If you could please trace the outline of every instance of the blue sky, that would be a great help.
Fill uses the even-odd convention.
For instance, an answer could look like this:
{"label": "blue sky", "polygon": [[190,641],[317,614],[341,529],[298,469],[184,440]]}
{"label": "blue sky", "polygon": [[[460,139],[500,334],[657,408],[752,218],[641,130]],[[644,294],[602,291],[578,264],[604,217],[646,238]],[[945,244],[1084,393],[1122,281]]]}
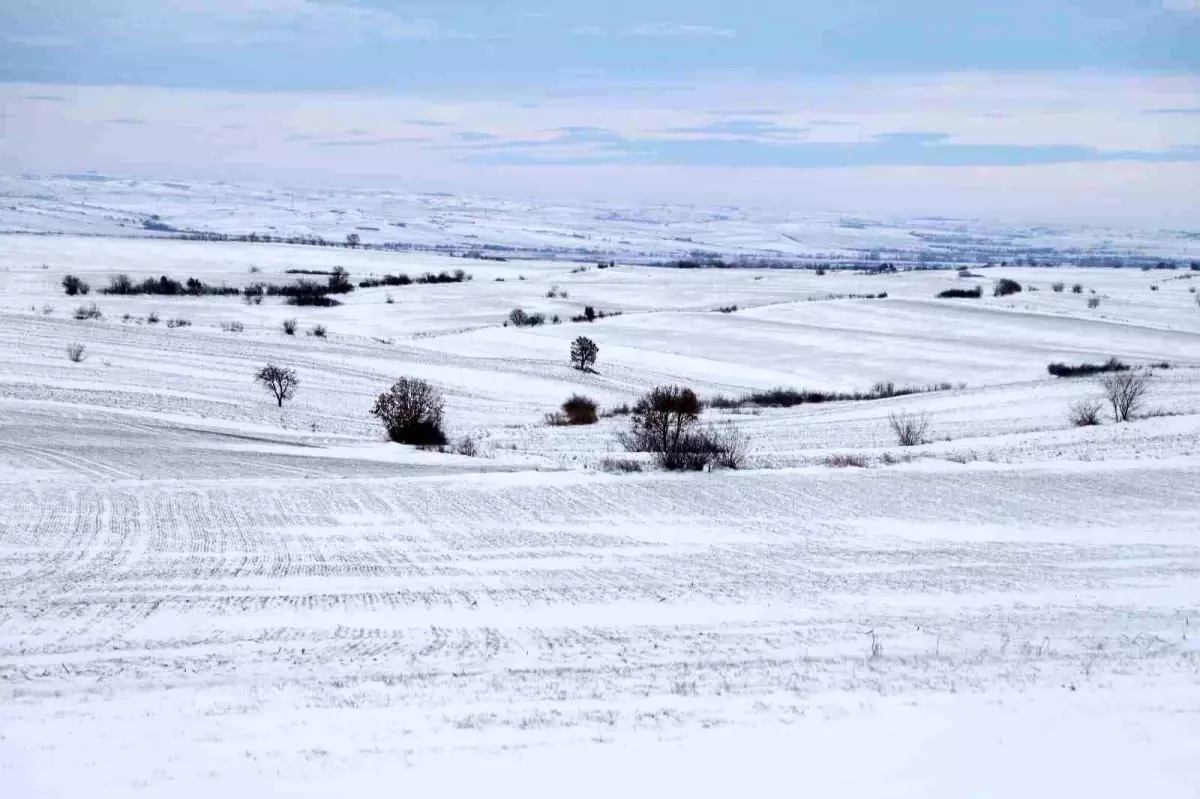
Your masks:
{"label": "blue sky", "polygon": [[656,198],[662,169],[685,170],[689,185],[705,185],[707,171],[771,172],[767,185],[779,185],[779,174],[839,173],[857,182],[865,170],[924,169],[941,185],[978,181],[971,169],[1047,170],[1074,164],[1128,183],[1131,170],[1184,181],[1200,163],[1200,0],[1013,0],[983,3],[865,0],[730,3],[725,0],[615,0],[600,4],[464,0],[419,3],[376,0],[11,0],[0,5],[0,124],[5,140],[0,166],[5,171],[86,169],[242,177],[296,176],[351,181],[365,176],[409,182],[452,181],[453,187],[557,193],[577,189],[581,175],[596,175],[595,186],[643,187],[646,199]]}

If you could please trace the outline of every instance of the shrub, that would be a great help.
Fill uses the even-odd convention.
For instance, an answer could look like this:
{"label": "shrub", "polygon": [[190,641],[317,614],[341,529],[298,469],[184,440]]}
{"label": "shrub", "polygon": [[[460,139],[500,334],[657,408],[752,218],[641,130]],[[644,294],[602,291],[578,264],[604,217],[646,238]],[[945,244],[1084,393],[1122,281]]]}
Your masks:
{"label": "shrub", "polygon": [[506,321],[517,327],[531,327],[540,326],[545,323],[545,315],[541,313],[537,313],[529,314],[519,308],[511,310]]}
{"label": "shrub", "polygon": [[42,310],[43,315],[49,315],[53,314],[54,310],[53,306],[47,303],[43,305]]}
{"label": "shrub", "polygon": [[318,324],[311,329],[309,335],[323,339],[327,337],[327,330],[325,326]]}
{"label": "shrub", "polygon": [[78,320],[99,319],[103,318],[103,315],[94,302],[86,306],[78,306],[74,312],[74,318]]}
{"label": "shrub", "polygon": [[1062,293],[1065,288],[1065,283],[1060,281],[1052,283],[1052,291],[1056,293]]}
{"label": "shrub", "polygon": [[243,332],[244,328],[244,324],[239,321],[222,321],[220,324],[222,330],[226,332]]}
{"label": "shrub", "polygon": [[604,417],[623,416],[631,415],[633,409],[626,403],[606,409],[601,415]]}
{"label": "shrub", "polygon": [[300,307],[332,307],[341,306],[340,302],[324,295],[306,295],[299,295],[289,296],[286,301],[288,305]]}
{"label": "shrub", "polygon": [[452,449],[452,453],[466,457],[478,457],[478,446],[474,439],[469,436],[464,436],[455,443]]}
{"label": "shrub", "polygon": [[327,282],[327,288],[329,292],[338,294],[347,293],[353,291],[354,287],[350,281],[348,272],[342,267],[339,266],[334,268]]}
{"label": "shrub", "polygon": [[982,286],[977,286],[973,289],[959,289],[955,288],[944,290],[937,295],[937,298],[981,298],[983,291]]}
{"label": "shrub", "polygon": [[73,275],[66,275],[61,282],[67,296],[86,295],[90,292],[90,285],[77,276]]}
{"label": "shrub", "polygon": [[147,316],[147,323],[152,324],[156,324],[160,321],[160,317],[156,311],[151,311]]}
{"label": "shrub", "polygon": [[565,414],[560,411],[555,411],[546,414],[544,417],[544,423],[548,426],[555,427],[568,426],[570,423]]}
{"label": "shrub", "polygon": [[748,441],[739,428],[731,424],[726,424],[716,428],[710,427],[705,433],[711,454],[711,464],[717,467],[737,470],[743,468],[748,455]]}
{"label": "shrub", "polygon": [[590,398],[576,393],[563,403],[562,411],[566,418],[568,424],[575,426],[595,424],[598,420],[597,411],[597,403]]}
{"label": "shrub", "polygon": [[734,305],[722,306],[716,309],[717,312],[727,314],[736,312],[739,310],[737,304],[732,304]]}
{"label": "shrub", "polygon": [[1149,371],[1138,369],[1106,375],[1101,382],[1105,398],[1110,405],[1116,422],[1128,422],[1141,407],[1149,390],[1152,376]]}
{"label": "shrub", "polygon": [[878,382],[869,391],[843,392],[835,392],[779,387],[765,391],[753,392],[736,399],[720,396],[712,398],[705,403],[708,407],[730,409],[751,405],[762,407],[791,407],[804,404],[817,404],[829,402],[858,401],[867,401],[949,390],[953,387],[948,383],[931,384],[926,386],[897,386],[891,382]]}
{"label": "shrub", "polygon": [[927,443],[927,435],[930,425],[930,417],[926,414],[918,414],[906,412],[895,412],[889,415],[889,422],[892,430],[901,446],[909,447]]}
{"label": "shrub", "polygon": [[994,285],[993,296],[997,297],[1006,296],[1021,292],[1022,288],[1021,284],[1013,280],[1006,278],[1002,278]]}
{"label": "shrub", "polygon": [[399,380],[387,391],[378,397],[371,413],[383,423],[390,439],[394,442],[424,447],[443,446],[448,442],[442,428],[444,404],[440,393],[425,380],[404,377]]}
{"label": "shrub", "polygon": [[285,319],[282,323],[282,328],[286,335],[294,336],[297,330],[298,322],[295,318]]}
{"label": "shrub", "polygon": [[867,459],[859,455],[838,454],[828,456],[825,460],[825,466],[832,468],[867,468],[868,464]]}
{"label": "shrub", "polygon": [[586,306],[583,315],[584,319],[589,323],[594,321],[596,317],[595,309],[591,306]]}
{"label": "shrub", "polygon": [[1151,291],[1159,291],[1159,286],[1157,285],[1151,285],[1150,288]]}
{"label": "shrub", "polygon": [[605,472],[618,473],[639,473],[643,471],[641,462],[631,459],[623,459],[605,458],[599,462],[599,468]]}
{"label": "shrub", "polygon": [[1084,287],[1080,284],[1077,283],[1072,286],[1072,293],[1077,294],[1082,294]]}
{"label": "shrub", "polygon": [[178,328],[191,326],[191,321],[183,318],[174,318],[167,321],[168,328]]}
{"label": "shrub", "polygon": [[269,364],[267,364],[255,375],[255,379],[276,398],[279,407],[281,408],[284,401],[292,398],[298,385],[298,380],[294,370]]}
{"label": "shrub", "polygon": [[597,360],[599,349],[595,342],[586,337],[580,336],[571,344],[570,359],[575,368],[581,371],[590,371]]}
{"label": "shrub", "polygon": [[[695,469],[696,451],[703,443],[696,434],[695,428],[702,409],[699,400],[691,389],[675,386],[659,386],[643,396],[633,408],[630,431],[621,437],[621,442],[628,450],[653,453],[662,467],[669,469]],[[700,468],[708,461],[706,457]]]}
{"label": "shrub", "polygon": [[394,298],[389,293],[385,298],[385,303],[388,304],[394,304]]}
{"label": "shrub", "polygon": [[66,347],[67,356],[69,360],[74,363],[79,363],[85,360],[86,356],[86,349],[84,345],[79,343],[72,343]]}
{"label": "shrub", "polygon": [[1100,297],[1094,296],[1088,298],[1087,303],[1087,308],[1092,309],[1098,308],[1101,302]]}
{"label": "shrub", "polygon": [[1068,414],[1068,418],[1071,424],[1077,427],[1101,425],[1100,414],[1102,403],[1096,400],[1082,400],[1071,405]]}
{"label": "shrub", "polygon": [[1107,361],[1101,364],[1094,364],[1086,362],[1076,365],[1070,365],[1057,362],[1048,365],[1047,370],[1052,376],[1063,378],[1085,377],[1103,373],[1128,371],[1130,367],[1114,357],[1110,357]]}

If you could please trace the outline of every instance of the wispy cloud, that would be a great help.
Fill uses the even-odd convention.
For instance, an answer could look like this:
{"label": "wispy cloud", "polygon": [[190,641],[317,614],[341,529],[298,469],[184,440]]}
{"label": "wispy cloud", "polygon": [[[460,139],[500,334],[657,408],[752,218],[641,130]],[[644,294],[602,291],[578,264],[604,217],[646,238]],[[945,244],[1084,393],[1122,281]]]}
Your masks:
{"label": "wispy cloud", "polygon": [[705,25],[658,23],[647,23],[622,30],[620,35],[631,37],[648,37],[671,38],[679,37],[702,38],[733,38],[737,35],[733,29],[716,27]]}
{"label": "wispy cloud", "polygon": [[1200,12],[1200,0],[1163,0],[1163,6],[1166,10],[1180,12]]}
{"label": "wispy cloud", "polygon": [[58,95],[36,94],[32,94],[30,95],[22,95],[21,99],[34,101],[49,102],[66,102],[66,98]]}
{"label": "wispy cloud", "polygon": [[692,134],[712,138],[754,139],[769,140],[796,140],[808,132],[809,128],[783,125],[767,120],[735,117],[697,126],[685,126],[668,128],[663,132],[671,134]]}
{"label": "wispy cloud", "polygon": [[1143,114],[1152,115],[1183,115],[1185,116],[1200,115],[1200,107],[1194,107],[1186,108],[1167,108],[1149,109],[1142,111]]}
{"label": "wispy cloud", "polygon": [[112,124],[131,126],[142,126],[150,124],[146,120],[138,118],[121,117],[123,118],[115,118],[108,121]]}
{"label": "wispy cloud", "polygon": [[342,147],[372,147],[429,142],[427,137],[387,137],[383,138],[367,139],[362,138],[322,140],[313,142],[312,146],[337,148]]}

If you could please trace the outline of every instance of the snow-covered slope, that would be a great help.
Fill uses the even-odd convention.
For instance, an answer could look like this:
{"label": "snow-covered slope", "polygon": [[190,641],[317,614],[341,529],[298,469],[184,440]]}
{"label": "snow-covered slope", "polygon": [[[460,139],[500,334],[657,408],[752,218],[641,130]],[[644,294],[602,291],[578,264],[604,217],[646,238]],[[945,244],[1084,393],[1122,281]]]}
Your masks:
{"label": "snow-covered slope", "polygon": [[[276,245],[23,235],[3,237],[0,261],[0,781],[6,796],[671,796],[1195,796],[1200,785],[1200,540],[1200,315],[1190,271],[1016,268],[871,275],[803,270],[673,270],[623,264],[602,270],[559,261],[470,262],[438,255]],[[608,474],[625,417],[582,428],[546,427],[542,417],[577,390],[611,408],[660,383],[690,384],[704,397],[782,386],[861,391],[882,380],[950,388],[888,400],[704,413],[706,422],[737,425],[750,443],[749,469],[695,474]],[[470,282],[354,290],[338,308],[310,309],[232,297],[114,297],[97,293],[112,275],[190,277],[234,288],[340,266],[363,277],[466,268]],[[414,451],[385,443],[368,411],[375,396],[401,374],[427,378],[445,393],[450,434],[476,440],[480,457]],[[1047,362],[1108,359],[1158,366],[1142,419],[1081,430],[1067,424],[1068,405],[1098,392],[1094,381],[1049,379]],[[301,387],[281,411],[252,378],[267,361],[297,369]],[[890,414],[928,413],[931,444],[895,447]],[[943,288],[991,284],[1001,276],[1022,282],[1019,296],[934,300]],[[583,333],[601,347],[595,375],[571,369],[566,350]],[[512,307],[560,315],[563,323],[519,329],[503,324]],[[59,281],[68,273],[92,283],[88,297],[64,297]],[[590,324],[565,322],[585,306],[623,313]],[[210,212],[178,198],[178,215],[199,226]],[[860,458],[867,468],[830,468],[830,454]],[[76,320],[73,309],[95,302],[103,318]],[[86,345],[82,363],[67,359],[70,343]],[[67,213],[60,195],[45,213]]]}

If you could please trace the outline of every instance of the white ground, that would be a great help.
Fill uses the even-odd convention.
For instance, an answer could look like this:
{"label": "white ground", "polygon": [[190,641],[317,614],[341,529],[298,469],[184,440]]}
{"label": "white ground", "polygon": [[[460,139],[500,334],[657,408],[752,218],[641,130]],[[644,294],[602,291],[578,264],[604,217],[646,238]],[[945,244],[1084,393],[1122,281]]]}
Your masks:
{"label": "white ground", "polygon": [[[780,271],[571,270],[569,263],[488,263],[297,247],[15,236],[0,239],[0,795],[8,797],[517,796],[1200,796],[1200,319],[1190,272],[1006,269],[965,281],[948,272],[871,276]],[[577,389],[611,407],[660,382],[686,382],[704,396],[780,385],[861,390],[880,380],[965,387],[891,400],[708,416],[737,424],[752,441],[751,470],[688,475],[603,473],[621,418],[583,429],[546,428],[541,417]],[[105,318],[76,322],[58,281],[73,272],[100,288],[111,274],[190,276],[234,286],[342,264],[355,276],[467,267],[469,284],[358,290],[335,310],[246,305],[236,298],[91,297]],[[400,374],[429,378],[445,391],[451,432],[478,440],[482,458],[414,452],[384,443],[367,413],[374,396]],[[1165,361],[1146,410],[1168,414],[1084,430],[1066,425],[1067,405],[1097,392],[1093,382],[1049,380],[1047,361],[1103,360],[1112,354],[1137,364]],[[500,324],[512,306],[570,316],[589,304],[624,316],[520,331]],[[302,387],[281,413],[250,378],[267,359],[298,369]],[[909,451],[894,447],[886,417],[896,409],[930,413],[935,442]],[[1001,275],[1038,287],[1011,299],[933,300],[941,288],[990,283]],[[564,358],[571,339],[584,332],[600,344],[598,375],[575,373]],[[828,454],[860,454],[870,469],[826,468]],[[1051,292],[1054,280],[1084,284],[1084,294]],[[71,364],[64,348],[84,342],[88,359]],[[289,339],[279,326],[297,316],[302,334]],[[302,335],[316,323],[328,325],[328,340]],[[827,299],[887,291],[885,300]],[[570,291],[568,300],[544,298],[551,285]]]}

